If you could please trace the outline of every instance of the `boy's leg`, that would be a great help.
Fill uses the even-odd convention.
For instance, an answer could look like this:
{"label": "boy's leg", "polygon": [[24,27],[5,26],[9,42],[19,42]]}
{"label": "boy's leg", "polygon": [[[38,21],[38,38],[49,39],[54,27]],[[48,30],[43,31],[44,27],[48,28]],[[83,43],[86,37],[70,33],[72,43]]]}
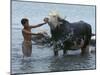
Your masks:
{"label": "boy's leg", "polygon": [[31,42],[27,41],[29,42],[24,42],[22,43],[22,47],[23,57],[24,57],[27,56],[25,57],[30,57],[32,52],[32,42]]}
{"label": "boy's leg", "polygon": [[32,42],[28,42],[28,46],[27,49],[28,47],[27,52],[27,57],[30,57],[32,53]]}
{"label": "boy's leg", "polygon": [[23,58],[25,57],[25,42],[23,40],[22,44],[22,48]]}

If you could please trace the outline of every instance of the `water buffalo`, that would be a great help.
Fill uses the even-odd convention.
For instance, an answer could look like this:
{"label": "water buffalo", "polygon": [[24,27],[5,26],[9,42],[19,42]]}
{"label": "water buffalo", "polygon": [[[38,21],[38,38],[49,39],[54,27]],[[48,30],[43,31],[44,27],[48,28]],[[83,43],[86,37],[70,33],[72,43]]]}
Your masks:
{"label": "water buffalo", "polygon": [[92,32],[91,25],[83,21],[79,21],[77,22],[71,23],[66,20],[62,18],[57,14],[51,14],[53,15],[49,15],[48,20],[48,24],[50,27],[52,37],[51,38],[53,42],[54,48],[54,55],[58,55],[58,50],[61,49],[63,50],[63,54],[65,54],[67,50],[74,50],[81,49],[81,53],[84,54],[88,52],[89,50],[89,46],[88,48],[89,44],[90,40],[91,40],[91,36]]}

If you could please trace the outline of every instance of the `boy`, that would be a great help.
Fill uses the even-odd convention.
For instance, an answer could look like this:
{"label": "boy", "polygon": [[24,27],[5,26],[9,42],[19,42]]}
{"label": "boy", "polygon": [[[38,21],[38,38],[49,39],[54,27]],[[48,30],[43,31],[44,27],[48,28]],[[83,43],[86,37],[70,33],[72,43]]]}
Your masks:
{"label": "boy", "polygon": [[48,19],[46,18],[44,19],[44,23],[38,24],[39,25],[29,26],[29,20],[27,18],[23,18],[21,21],[21,25],[22,24],[24,28],[22,29],[22,33],[24,40],[22,44],[22,47],[23,57],[26,56],[26,57],[30,57],[32,52],[32,42],[31,41],[32,37],[30,36],[35,35],[42,35],[41,33],[37,33],[37,34],[36,33],[32,33],[31,30],[33,28],[39,27],[47,23],[48,21]]}

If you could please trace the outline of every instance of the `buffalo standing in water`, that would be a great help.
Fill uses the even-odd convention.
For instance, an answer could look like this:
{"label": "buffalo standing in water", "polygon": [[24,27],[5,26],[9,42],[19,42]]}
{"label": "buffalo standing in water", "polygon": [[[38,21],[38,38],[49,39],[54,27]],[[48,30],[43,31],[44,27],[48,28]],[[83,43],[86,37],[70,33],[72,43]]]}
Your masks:
{"label": "buffalo standing in water", "polygon": [[48,20],[48,24],[50,27],[52,37],[51,38],[53,43],[54,49],[54,55],[58,55],[58,51],[59,49],[63,49],[63,54],[65,54],[67,50],[76,50],[81,48],[81,53],[84,54],[88,52],[89,52],[89,43],[91,39],[92,30],[91,29],[91,25],[90,25],[87,23],[83,21],[82,21],[71,23],[66,20],[61,18],[58,14],[51,14],[53,15],[49,15]]}

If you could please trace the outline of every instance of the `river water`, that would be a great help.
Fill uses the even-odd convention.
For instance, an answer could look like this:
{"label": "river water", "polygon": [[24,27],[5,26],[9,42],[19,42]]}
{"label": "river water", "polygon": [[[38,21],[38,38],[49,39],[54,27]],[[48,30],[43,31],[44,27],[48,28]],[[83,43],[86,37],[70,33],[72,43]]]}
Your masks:
{"label": "river water", "polygon": [[[22,30],[22,26],[20,22],[21,18],[25,17],[29,18],[30,24],[36,24],[41,23],[43,18],[48,15],[48,13],[52,10],[56,10],[61,12],[59,13],[63,15],[61,16],[67,16],[67,18],[66,19],[71,22],[82,20],[83,20],[91,24],[92,28],[93,31],[91,32],[95,33],[95,7],[93,6],[86,6],[74,5],[70,5],[60,4],[62,5],[56,4],[41,3],[27,2],[23,2],[13,1],[12,4],[12,23],[11,28],[12,36],[11,58],[11,72],[12,74],[17,73],[29,73],[46,72],[64,71],[82,70],[93,69],[97,68],[96,67],[96,60],[95,47],[91,46],[90,45],[90,50],[93,52],[90,52],[90,54],[82,56],[80,54],[80,50],[72,51],[68,51],[68,52],[64,57],[62,51],[63,50],[59,51],[59,56],[55,57],[53,54],[53,50],[52,47],[45,46],[41,45],[36,45],[33,41],[32,50],[32,56],[28,58],[22,58],[22,43],[23,39],[21,31]],[[32,28],[32,32],[34,32],[47,31],[49,35],[50,33],[50,29],[48,25],[45,25],[39,28],[33,29]]]}

